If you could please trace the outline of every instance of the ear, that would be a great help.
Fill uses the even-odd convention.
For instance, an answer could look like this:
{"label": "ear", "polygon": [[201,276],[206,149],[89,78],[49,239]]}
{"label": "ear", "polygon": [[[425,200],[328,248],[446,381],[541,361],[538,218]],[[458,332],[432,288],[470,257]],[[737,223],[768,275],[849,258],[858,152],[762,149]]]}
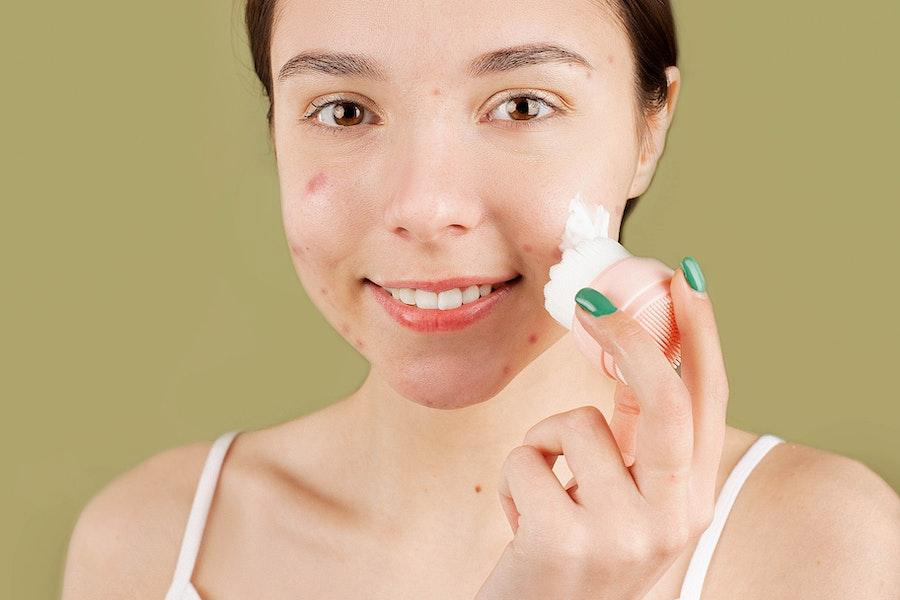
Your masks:
{"label": "ear", "polygon": [[657,164],[665,146],[666,135],[672,120],[680,89],[680,70],[675,66],[671,66],[666,69],[668,88],[666,104],[657,114],[650,117],[648,136],[640,148],[639,163],[628,195],[629,199],[642,195],[648,188],[656,169]]}

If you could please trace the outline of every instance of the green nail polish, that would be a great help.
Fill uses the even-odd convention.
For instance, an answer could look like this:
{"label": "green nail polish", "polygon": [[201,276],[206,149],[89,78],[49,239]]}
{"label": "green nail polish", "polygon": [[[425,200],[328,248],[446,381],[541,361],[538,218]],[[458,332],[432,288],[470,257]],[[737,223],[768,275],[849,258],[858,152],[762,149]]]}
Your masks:
{"label": "green nail polish", "polygon": [[693,256],[687,256],[682,259],[681,263],[682,269],[688,282],[692,289],[699,292],[706,292],[706,282],[698,262]]}
{"label": "green nail polish", "polygon": [[602,294],[598,291],[590,287],[586,287],[579,290],[575,297],[575,301],[580,307],[594,316],[602,316],[613,313],[617,310],[614,304]]}

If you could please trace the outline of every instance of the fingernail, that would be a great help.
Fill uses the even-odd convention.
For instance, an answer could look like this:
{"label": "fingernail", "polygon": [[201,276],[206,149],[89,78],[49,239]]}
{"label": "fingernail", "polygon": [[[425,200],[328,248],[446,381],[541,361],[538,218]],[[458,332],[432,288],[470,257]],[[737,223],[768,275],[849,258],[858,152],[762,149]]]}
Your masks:
{"label": "fingernail", "polygon": [[575,297],[575,301],[580,307],[594,316],[602,316],[613,313],[617,310],[614,304],[602,294],[598,291],[590,287],[586,287],[579,290]]}
{"label": "fingernail", "polygon": [[699,292],[706,292],[706,284],[705,279],[698,262],[693,256],[687,256],[682,259],[681,263],[682,269],[687,280],[692,289]]}

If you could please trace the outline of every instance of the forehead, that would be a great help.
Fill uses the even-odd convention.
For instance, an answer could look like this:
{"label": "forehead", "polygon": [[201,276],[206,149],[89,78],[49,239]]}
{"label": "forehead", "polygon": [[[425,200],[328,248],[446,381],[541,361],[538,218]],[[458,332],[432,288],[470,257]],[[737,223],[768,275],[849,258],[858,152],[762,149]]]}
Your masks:
{"label": "forehead", "polygon": [[273,27],[271,49],[273,79],[276,83],[281,68],[300,52],[337,52],[370,57],[372,65],[389,80],[433,78],[461,81],[472,77],[473,59],[497,49],[547,43],[557,48],[552,62],[563,63],[567,51],[584,59],[596,70],[609,69],[614,62],[617,70],[630,65],[630,47],[606,0],[517,0],[513,3],[476,0],[336,0],[315,3],[307,0],[278,0]]}

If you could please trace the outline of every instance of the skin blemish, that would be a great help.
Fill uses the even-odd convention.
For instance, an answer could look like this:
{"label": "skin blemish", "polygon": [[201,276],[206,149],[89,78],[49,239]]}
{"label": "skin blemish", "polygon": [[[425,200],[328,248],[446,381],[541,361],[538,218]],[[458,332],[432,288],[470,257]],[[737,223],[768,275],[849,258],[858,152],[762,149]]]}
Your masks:
{"label": "skin blemish", "polygon": [[525,252],[532,252],[533,248],[530,244],[525,243],[522,247]]}
{"label": "skin blemish", "polygon": [[607,56],[607,60],[606,58],[608,64],[612,64],[614,61],[614,56],[611,54]]}
{"label": "skin blemish", "polygon": [[538,335],[535,333],[531,333],[528,338],[528,342],[533,344],[534,343],[538,340]]}
{"label": "skin blemish", "polygon": [[327,289],[323,287],[321,288],[320,289],[321,294],[322,292],[322,295],[327,295]]}
{"label": "skin blemish", "polygon": [[479,485],[475,485],[475,489],[476,493],[479,493],[481,490],[481,486]]}
{"label": "skin blemish", "polygon": [[323,171],[319,171],[307,182],[306,189],[307,194],[315,194],[327,181],[327,177]]}
{"label": "skin blemish", "polygon": [[440,91],[438,88],[434,88],[431,92],[433,96],[439,96],[441,92]]}
{"label": "skin blemish", "polygon": [[504,375],[505,375],[509,374],[511,370],[511,366],[509,365],[504,365],[502,371]]}
{"label": "skin blemish", "polygon": [[355,340],[355,344],[359,347],[362,348],[364,347],[364,343],[361,338],[356,338]]}

